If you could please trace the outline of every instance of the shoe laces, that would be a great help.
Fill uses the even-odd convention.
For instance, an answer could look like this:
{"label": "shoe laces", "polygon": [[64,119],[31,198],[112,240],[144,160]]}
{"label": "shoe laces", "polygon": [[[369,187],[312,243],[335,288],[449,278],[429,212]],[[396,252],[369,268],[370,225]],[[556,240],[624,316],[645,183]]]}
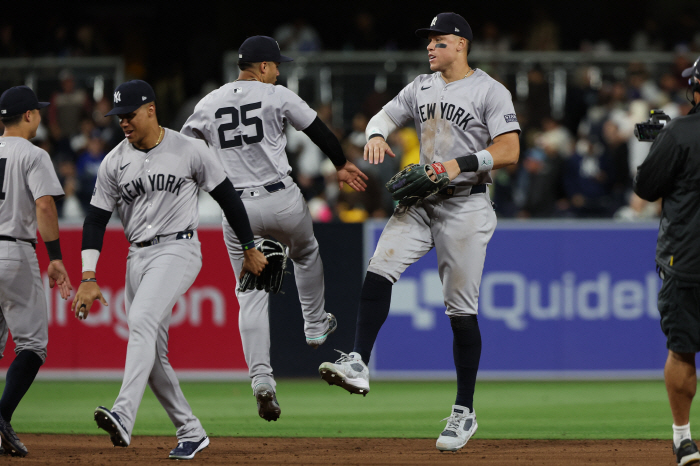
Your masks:
{"label": "shoe laces", "polygon": [[336,362],[336,364],[339,364],[347,362],[354,361],[354,358],[347,354],[339,350],[335,349],[335,351],[341,354],[341,356]]}
{"label": "shoe laces", "polygon": [[446,424],[445,430],[457,432],[460,426],[461,419],[462,415],[453,412],[451,415],[443,419],[441,422],[447,421],[447,426]]}

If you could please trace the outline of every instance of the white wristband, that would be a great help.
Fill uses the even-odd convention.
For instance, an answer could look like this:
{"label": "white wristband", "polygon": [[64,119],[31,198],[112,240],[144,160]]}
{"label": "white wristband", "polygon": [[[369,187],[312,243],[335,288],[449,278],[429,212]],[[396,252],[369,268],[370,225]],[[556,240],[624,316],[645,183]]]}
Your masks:
{"label": "white wristband", "polygon": [[478,167],[475,173],[487,172],[492,170],[494,164],[492,155],[485,149],[475,153],[478,161]]}
{"label": "white wristband", "polygon": [[81,254],[82,260],[82,272],[96,272],[96,266],[101,251],[94,249],[88,249],[86,250],[82,250]]}

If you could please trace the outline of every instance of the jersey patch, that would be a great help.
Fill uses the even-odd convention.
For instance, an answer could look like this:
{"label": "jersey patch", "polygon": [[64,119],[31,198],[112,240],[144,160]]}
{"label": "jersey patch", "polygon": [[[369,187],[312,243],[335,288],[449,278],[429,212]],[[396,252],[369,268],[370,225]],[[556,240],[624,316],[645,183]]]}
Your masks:
{"label": "jersey patch", "polygon": [[513,123],[518,121],[517,118],[516,114],[512,113],[513,114],[508,114],[504,115],[505,121],[508,123]]}

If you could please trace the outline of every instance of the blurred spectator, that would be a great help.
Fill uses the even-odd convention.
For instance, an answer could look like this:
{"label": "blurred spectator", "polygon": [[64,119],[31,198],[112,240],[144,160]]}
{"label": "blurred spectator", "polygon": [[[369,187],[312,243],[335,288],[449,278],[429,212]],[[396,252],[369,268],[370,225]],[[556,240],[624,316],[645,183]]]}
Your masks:
{"label": "blurred spectator", "polygon": [[589,109],[598,103],[599,91],[602,85],[602,80],[599,68],[591,66],[583,66],[576,69],[573,76],[573,83],[567,90],[564,114],[564,124],[570,133],[576,133],[582,120],[583,120]]}
{"label": "blurred spectator", "polygon": [[644,20],[644,27],[633,34],[630,43],[630,50],[638,52],[660,51],[663,50],[664,45],[663,40],[663,35],[655,18],[649,17]]}
{"label": "blurred spectator", "polygon": [[119,126],[117,117],[111,116],[105,116],[112,108],[111,100],[104,97],[95,103],[93,112],[92,113],[92,119],[95,126],[100,132],[101,137],[105,143],[105,151],[108,152],[112,150],[117,144],[123,140],[124,134],[122,130]]}
{"label": "blurred spectator", "polygon": [[106,49],[99,34],[96,34],[94,26],[90,24],[84,24],[78,28],[75,35],[76,39],[76,45],[73,51],[73,56],[83,56],[87,57],[92,56],[101,56],[105,54]]}
{"label": "blurred spectator", "polygon": [[547,51],[554,51],[559,50],[560,46],[559,39],[559,28],[556,22],[552,20],[548,13],[545,9],[540,7],[535,10],[527,40],[526,46],[527,50]]}
{"label": "blurred spectator", "polygon": [[[544,72],[540,64],[537,64],[528,71],[528,91],[527,98],[525,102],[525,110],[527,117],[527,121],[532,125],[539,125],[543,120],[551,115],[551,109],[549,85],[545,78]],[[533,126],[522,128],[524,132],[528,132]]]}
{"label": "blurred spectator", "polygon": [[486,21],[482,27],[481,37],[478,42],[480,51],[493,52],[506,52],[512,49],[510,38],[502,34],[497,24],[492,21]]}
{"label": "blurred spectator", "polygon": [[576,149],[571,157],[565,161],[564,185],[571,211],[578,217],[611,217],[614,211],[614,205],[611,194],[611,181],[614,177],[612,164],[609,156],[601,143],[590,140],[586,137],[580,137],[576,144]]}
{"label": "blurred spectator", "polygon": [[86,149],[89,140],[96,128],[93,119],[89,117],[86,117],[80,120],[80,132],[70,138],[70,145],[73,152],[77,154],[83,153]]}
{"label": "blurred spectator", "polygon": [[628,88],[629,100],[644,99],[653,106],[657,106],[661,97],[661,93],[655,82],[650,78],[647,70],[644,64],[637,62],[633,62],[628,65],[627,73],[629,90]]}
{"label": "blurred spectator", "polygon": [[96,180],[99,167],[106,154],[104,150],[104,143],[98,131],[93,131],[89,139],[85,150],[79,157],[76,164],[76,177],[78,182],[77,195],[84,210],[88,209],[95,185]]}
{"label": "blurred spectator", "polygon": [[324,179],[321,173],[321,164],[326,158],[325,154],[311,140],[303,131],[298,131],[288,126],[286,132],[288,158],[292,167],[292,175],[297,183],[305,199],[308,200],[320,194],[324,191]]}
{"label": "blurred spectator", "polygon": [[368,218],[383,218],[388,217],[389,213],[382,204],[382,195],[381,190],[383,186],[381,182],[373,172],[369,163],[363,160],[363,149],[358,147],[346,140],[343,146],[344,152],[348,160],[358,166],[369,178],[366,182],[368,188],[363,192],[358,192],[346,185],[340,191],[337,198],[337,204],[336,209],[341,222],[350,223],[364,222]]}
{"label": "blurred spectator", "polygon": [[299,52],[308,52],[321,50],[321,40],[317,31],[309,24],[303,16],[298,16],[291,22],[282,24],[274,31],[273,36],[277,41],[282,51]]}
{"label": "blurred spectator", "polygon": [[20,46],[16,41],[14,37],[14,29],[12,24],[6,23],[0,26],[0,57],[5,58],[9,58],[22,56],[23,52]]}
{"label": "blurred spectator", "polygon": [[378,50],[382,47],[381,39],[375,27],[376,19],[372,14],[366,11],[363,11],[356,14],[353,20],[352,30],[346,34],[347,41],[344,48],[348,50],[363,51],[367,50],[371,51]]}
{"label": "blurred spectator", "polygon": [[78,133],[80,121],[85,115],[89,115],[91,110],[90,98],[85,90],[76,86],[75,78],[70,70],[65,69],[60,72],[59,77],[61,87],[61,91],[54,93],[51,99],[51,104],[49,107],[49,124],[54,134],[59,138],[69,138]]}

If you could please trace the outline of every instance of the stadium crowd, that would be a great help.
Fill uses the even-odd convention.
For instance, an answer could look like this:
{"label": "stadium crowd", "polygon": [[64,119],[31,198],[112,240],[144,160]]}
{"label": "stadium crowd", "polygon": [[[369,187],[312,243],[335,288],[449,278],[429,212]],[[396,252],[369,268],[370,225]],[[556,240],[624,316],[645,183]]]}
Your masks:
{"label": "stadium crowd", "polygon": [[[535,62],[527,73],[527,98],[517,98],[513,79],[499,76],[495,64],[475,63],[511,89],[521,127],[521,153],[518,165],[493,172],[492,196],[499,217],[524,218],[615,218],[631,220],[657,217],[660,205],[646,203],[631,193],[632,177],[649,150],[649,144],[637,142],[633,135],[634,124],[647,119],[651,108],[661,108],[672,117],[686,114],[691,107],[686,97],[688,85],[679,72],[690,65],[689,58],[700,51],[700,29],[694,17],[685,17],[671,35],[650,18],[629,39],[624,51],[675,51],[677,60],[666,69],[649,70],[643,63],[630,63],[613,78],[602,75],[597,67],[582,64],[568,78],[564,108],[560,118],[554,118],[548,72]],[[303,133],[289,129],[287,148],[295,179],[302,189],[316,222],[361,222],[369,218],[387,218],[394,208],[383,183],[406,164],[418,162],[419,141],[413,127],[395,131],[389,141],[398,156],[380,165],[369,165],[362,160],[366,122],[392,95],[374,93],[369,89],[360,111],[341,123],[334,121],[331,104],[317,104],[316,111],[341,140],[346,156],[370,176],[366,193],[338,189],[332,164]],[[109,91],[97,99],[87,83],[79,81],[68,67],[57,75],[51,103],[34,142],[49,151],[67,195],[58,208],[64,221],[80,221],[88,205],[101,159],[123,138],[117,119],[103,117],[111,107]],[[126,59],[126,79],[149,79],[156,91],[161,123],[173,129],[179,129],[202,94],[220,85],[218,71],[191,78],[181,66],[163,67],[161,74],[149,73],[145,54],[132,51]],[[79,57],[118,55],[123,51],[109,47],[99,28],[85,24],[73,27],[56,24],[48,42],[24,42],[10,23],[0,25],[0,59],[32,56]],[[488,21],[476,29],[474,50],[505,52],[515,50],[554,51],[563,49],[560,27],[545,11],[538,10],[526,30],[506,34],[493,22]],[[322,34],[305,18],[296,18],[269,29],[285,51],[301,53],[326,49]],[[376,17],[361,11],[353,19],[353,30],[338,47],[343,50],[397,50],[397,41],[380,33]],[[609,42],[581,40],[579,50],[605,54],[620,46]],[[214,201],[202,195],[201,209],[203,221],[217,221],[221,215]],[[201,66],[197,69],[211,70],[213,66]]]}

